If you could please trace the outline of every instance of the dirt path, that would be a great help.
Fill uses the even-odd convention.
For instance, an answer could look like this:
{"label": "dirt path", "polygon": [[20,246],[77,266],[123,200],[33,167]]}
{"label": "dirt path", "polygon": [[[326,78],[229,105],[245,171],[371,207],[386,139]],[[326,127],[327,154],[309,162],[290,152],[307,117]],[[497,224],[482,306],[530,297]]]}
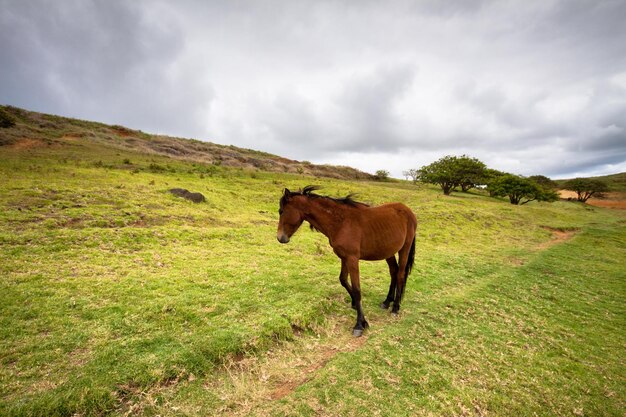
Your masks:
{"label": "dirt path", "polygon": [[539,245],[539,249],[546,249],[556,244],[562,243],[574,237],[579,231],[578,229],[563,230],[545,226],[543,228],[551,232],[552,234],[551,240],[550,240]]}
{"label": "dirt path", "polygon": [[[364,346],[367,342],[371,329],[359,338],[353,337],[351,333],[353,319],[352,314],[328,317],[327,325],[320,329],[318,334],[306,334],[297,336],[295,340],[279,344],[265,355],[258,357],[235,358],[223,365],[224,373],[219,378],[205,383],[204,388],[218,394],[223,401],[223,407],[217,411],[215,415],[236,416],[244,416],[285,397],[292,393],[300,386],[314,379],[317,373],[339,354],[353,352]],[[381,319],[377,317],[375,326],[383,328],[392,318]]]}
{"label": "dirt path", "polygon": [[[339,353],[350,352],[357,350],[366,343],[368,336],[365,335],[361,337],[344,340],[345,344],[338,346],[336,344],[320,346],[319,350],[311,352],[311,355],[306,362],[310,362],[307,366],[301,367],[299,376],[292,378],[288,378],[283,381],[279,381],[278,385],[269,395],[269,400],[278,400],[292,393],[296,388],[314,378],[315,372],[325,367],[327,363]],[[343,332],[348,332],[348,330],[342,328]],[[345,339],[345,337],[340,338]]]}

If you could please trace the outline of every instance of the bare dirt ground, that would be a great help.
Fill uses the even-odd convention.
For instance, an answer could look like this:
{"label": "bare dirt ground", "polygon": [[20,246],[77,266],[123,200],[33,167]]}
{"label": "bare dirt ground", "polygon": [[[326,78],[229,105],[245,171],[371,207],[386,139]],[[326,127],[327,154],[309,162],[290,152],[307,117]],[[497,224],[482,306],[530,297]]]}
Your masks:
{"label": "bare dirt ground", "polygon": [[[626,209],[626,196],[624,193],[614,192],[604,193],[605,197],[601,198],[592,197],[588,200],[587,200],[586,204],[593,206],[599,207],[619,209]],[[562,199],[569,199],[576,200],[577,196],[575,192],[567,190],[559,190],[559,194]]]}
{"label": "bare dirt ground", "polygon": [[339,353],[355,351],[363,345],[367,340],[367,336],[345,340],[345,344],[339,345],[324,346],[312,355],[313,362],[301,368],[299,376],[292,379],[288,379],[281,381],[275,389],[270,393],[269,398],[272,400],[277,400],[286,396],[295,390],[299,386],[311,380],[314,376],[315,372],[325,367],[327,363]]}
{"label": "bare dirt ground", "polygon": [[44,142],[40,140],[36,139],[27,138],[23,138],[23,139],[18,141],[11,145],[12,148],[17,149],[30,149],[34,148],[43,147],[44,146]]}
{"label": "bare dirt ground", "polygon": [[562,243],[574,237],[578,231],[574,229],[570,230],[562,230],[549,227],[545,226],[544,228],[552,233],[551,240],[543,243],[539,246],[539,249],[546,249],[556,244]]}
{"label": "bare dirt ground", "polygon": [[[224,402],[224,407],[218,411],[220,415],[228,415],[236,417],[247,415],[253,410],[278,400],[292,393],[300,386],[315,378],[318,372],[339,354],[356,351],[366,343],[369,335],[367,333],[359,338],[354,338],[349,330],[352,323],[352,317],[344,316],[330,317],[326,325],[319,329],[322,335],[300,335],[288,344],[277,346],[262,357],[255,356],[236,358],[224,364],[224,373],[214,380],[208,381],[204,384],[204,388],[217,393]],[[386,317],[377,323],[381,328],[394,318]]]}

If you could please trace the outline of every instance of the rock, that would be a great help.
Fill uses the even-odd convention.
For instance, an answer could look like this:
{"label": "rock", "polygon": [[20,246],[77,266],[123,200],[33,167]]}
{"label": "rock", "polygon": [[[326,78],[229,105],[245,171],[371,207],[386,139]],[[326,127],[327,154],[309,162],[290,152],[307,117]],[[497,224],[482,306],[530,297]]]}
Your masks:
{"label": "rock", "polygon": [[191,192],[188,190],[180,188],[174,188],[169,190],[169,192],[175,195],[189,200],[195,203],[200,203],[206,201],[204,195],[198,192]]}

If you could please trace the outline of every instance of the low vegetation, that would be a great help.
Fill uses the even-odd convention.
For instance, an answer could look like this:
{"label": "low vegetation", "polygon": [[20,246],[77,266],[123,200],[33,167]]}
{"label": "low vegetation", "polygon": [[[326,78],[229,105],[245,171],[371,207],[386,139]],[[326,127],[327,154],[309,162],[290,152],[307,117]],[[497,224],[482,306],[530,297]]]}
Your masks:
{"label": "low vegetation", "polygon": [[384,170],[377,170],[374,176],[374,179],[380,181],[387,181],[389,178],[390,174],[388,171]]}
{"label": "low vegetation", "polygon": [[13,117],[11,117],[9,113],[4,110],[4,109],[0,108],[0,128],[3,129],[9,128],[14,126],[15,125],[15,121]]}
{"label": "low vegetation", "polygon": [[[17,125],[0,132],[0,373],[0,416],[144,415],[181,416],[265,415],[342,415],[349,416],[402,415],[622,415],[626,396],[625,354],[626,220],[623,212],[561,202],[549,204],[535,201],[517,207],[474,191],[444,197],[436,186],[325,178],[279,170],[271,172],[157,152],[150,142],[162,140],[139,132],[82,121],[62,121],[39,114],[12,110]],[[286,246],[275,241],[278,201],[283,188],[297,189],[310,183],[322,186],[325,194],[341,196],[357,191],[359,199],[372,205],[397,200],[414,209],[419,221],[415,264],[398,320],[378,308],[389,286],[385,262],[361,263],[363,301],[371,327],[358,342],[350,336],[353,314],[345,292],[338,283],[339,262],[322,235],[303,227]],[[206,201],[195,203],[169,193],[174,187],[201,193]],[[186,149],[201,148],[203,143],[172,141]],[[142,147],[128,146],[127,137],[134,137]]]}

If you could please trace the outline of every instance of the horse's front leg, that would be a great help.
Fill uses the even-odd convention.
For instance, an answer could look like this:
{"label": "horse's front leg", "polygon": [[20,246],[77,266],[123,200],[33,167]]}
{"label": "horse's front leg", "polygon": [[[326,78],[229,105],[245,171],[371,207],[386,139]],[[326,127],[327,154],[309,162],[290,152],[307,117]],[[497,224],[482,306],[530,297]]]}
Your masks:
{"label": "horse's front leg", "polygon": [[357,313],[357,320],[352,334],[356,337],[361,336],[363,332],[369,325],[365,319],[364,316],[361,304],[361,292],[360,287],[359,264],[358,265],[359,259],[356,257],[347,258],[347,265],[351,281],[352,296],[353,302],[356,307]]}
{"label": "horse's front leg", "polygon": [[354,297],[350,285],[347,280],[349,272],[347,265],[347,263],[345,259],[341,259],[341,270],[339,278],[341,284],[347,291],[350,296],[351,300],[351,304],[353,309],[356,309],[356,305]]}

